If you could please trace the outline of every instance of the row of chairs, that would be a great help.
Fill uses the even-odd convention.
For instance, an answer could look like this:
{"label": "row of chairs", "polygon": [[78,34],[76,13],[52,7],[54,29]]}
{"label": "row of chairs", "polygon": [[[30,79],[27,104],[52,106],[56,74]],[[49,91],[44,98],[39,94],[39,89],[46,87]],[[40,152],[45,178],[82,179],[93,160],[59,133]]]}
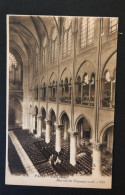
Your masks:
{"label": "row of chairs", "polygon": [[40,174],[41,175],[45,175],[43,176],[47,175],[49,176],[52,175],[56,175],[56,172],[54,168],[47,162],[48,163],[37,165],[36,167],[38,171]]}
{"label": "row of chairs", "polygon": [[20,159],[20,157],[19,157],[17,152],[9,136],[8,138],[8,161],[11,174],[22,175],[26,175],[26,171]]}
{"label": "row of chairs", "polygon": [[[48,161],[51,155],[53,154],[57,155],[55,151],[55,134],[53,133],[51,133],[51,140],[49,144],[45,143],[46,142],[42,139],[46,137],[45,136],[43,132],[40,139],[36,138],[31,134],[27,131],[16,131],[15,133],[21,143],[23,147],[26,151],[33,163],[41,174],[44,173],[48,175],[51,174],[55,174],[57,173],[61,175],[82,173],[91,173],[91,166],[92,162],[90,157],[86,156],[83,158],[79,158],[78,157],[76,166],[72,166],[69,162],[70,154],[70,144],[69,140],[64,140],[63,137],[61,137],[62,149],[60,153],[59,154],[59,158],[61,162],[62,163],[56,163],[56,165],[51,165],[47,166]],[[88,152],[87,148],[84,147],[84,150]],[[43,164],[46,165],[43,169]]]}
{"label": "row of chairs", "polygon": [[102,155],[102,171],[103,175],[111,176],[112,174],[112,159],[111,158],[107,158],[107,157]]}
{"label": "row of chairs", "polygon": [[35,147],[34,142],[35,140],[36,142],[36,138],[31,134],[27,131],[16,131],[14,132],[21,144],[24,149],[33,163],[35,165],[40,164],[46,162],[47,162],[46,158],[42,155],[40,151]]}

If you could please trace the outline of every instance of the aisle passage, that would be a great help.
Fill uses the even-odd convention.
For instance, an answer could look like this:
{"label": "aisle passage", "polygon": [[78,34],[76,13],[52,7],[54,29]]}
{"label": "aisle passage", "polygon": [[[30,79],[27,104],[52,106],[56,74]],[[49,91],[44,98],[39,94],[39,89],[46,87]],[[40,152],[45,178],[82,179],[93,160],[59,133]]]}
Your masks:
{"label": "aisle passage", "polygon": [[26,171],[17,152],[14,145],[13,144],[11,140],[10,136],[8,136],[8,168],[7,166],[9,174],[12,175],[10,174],[19,175],[27,175],[26,172]]}
{"label": "aisle passage", "polygon": [[13,131],[9,131],[9,135],[12,141],[13,145],[14,145],[17,152],[19,156],[26,171],[28,175],[28,176],[35,175],[35,174],[39,175],[38,171],[37,170],[34,166],[33,164],[24,150],[19,142],[17,138],[14,134]]}

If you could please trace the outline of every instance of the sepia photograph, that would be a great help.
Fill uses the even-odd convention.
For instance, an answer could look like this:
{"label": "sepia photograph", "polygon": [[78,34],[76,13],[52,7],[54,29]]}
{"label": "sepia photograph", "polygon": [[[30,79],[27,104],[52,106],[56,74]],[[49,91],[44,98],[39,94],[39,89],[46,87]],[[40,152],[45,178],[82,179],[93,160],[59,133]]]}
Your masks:
{"label": "sepia photograph", "polygon": [[6,184],[13,185],[43,186],[85,188],[93,188],[112,189],[112,163],[113,159],[114,127],[115,96],[117,57],[118,17],[66,16],[24,15],[7,15],[7,96],[6,145]]}

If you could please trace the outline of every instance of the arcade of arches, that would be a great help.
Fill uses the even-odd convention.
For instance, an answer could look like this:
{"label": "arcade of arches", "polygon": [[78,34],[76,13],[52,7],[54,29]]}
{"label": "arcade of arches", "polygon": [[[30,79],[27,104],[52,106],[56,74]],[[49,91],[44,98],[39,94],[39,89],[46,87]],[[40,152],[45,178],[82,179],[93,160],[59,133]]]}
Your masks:
{"label": "arcade of arches", "polygon": [[[25,16],[21,17],[17,16],[10,16],[9,31],[9,48],[10,46],[9,62],[9,121],[8,119],[9,130],[13,132],[21,144],[24,150],[27,154],[40,174],[43,174],[43,163],[46,167],[44,174],[57,174],[61,175],[78,174],[94,174],[111,176],[112,170],[112,156],[113,142],[114,120],[115,96],[117,41],[117,21],[115,21],[115,30],[112,31],[112,24],[109,18],[93,18],[85,20],[81,17],[61,17]],[[59,162],[49,164],[51,155],[58,156]],[[11,166],[11,155],[9,161],[10,171],[13,172],[13,166]],[[11,149],[13,143],[12,136],[9,143]],[[20,167],[24,166],[21,163]]]}

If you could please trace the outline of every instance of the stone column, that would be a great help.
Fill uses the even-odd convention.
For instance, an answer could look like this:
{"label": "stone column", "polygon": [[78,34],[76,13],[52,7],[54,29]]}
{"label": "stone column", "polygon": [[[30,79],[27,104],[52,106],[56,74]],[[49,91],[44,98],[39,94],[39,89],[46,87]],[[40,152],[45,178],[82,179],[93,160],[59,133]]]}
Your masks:
{"label": "stone column", "polygon": [[89,82],[89,104],[90,106],[91,94],[91,79]]}
{"label": "stone column", "polygon": [[12,79],[14,85],[15,82],[15,68],[13,66],[12,71]]}
{"label": "stone column", "polygon": [[42,123],[41,122],[42,118],[43,117],[39,116],[37,118],[37,137],[40,137],[41,135],[41,129]]}
{"label": "stone column", "polygon": [[43,120],[44,120],[42,115],[41,117],[41,132],[42,134],[43,126]]}
{"label": "stone column", "polygon": [[82,123],[80,128],[81,134],[81,138],[83,138],[83,125]]}
{"label": "stone column", "polygon": [[92,172],[93,176],[94,176],[98,177],[99,175],[99,177],[102,176],[101,165],[102,167],[101,162],[101,145],[96,143],[94,143],[93,146],[93,171]]}
{"label": "stone column", "polygon": [[32,114],[30,114],[30,124],[29,128],[32,133],[32,125],[33,123],[32,120],[33,122],[32,118]]}
{"label": "stone column", "polygon": [[63,125],[55,125],[56,127],[56,137],[55,150],[59,153],[61,150],[61,132]]}
{"label": "stone column", "polygon": [[80,135],[81,137],[80,132],[78,132],[77,139],[77,147],[80,147]]}
{"label": "stone column", "polygon": [[77,149],[77,138],[78,132],[72,132],[74,131],[71,132],[70,130],[70,165],[71,163],[74,167],[76,165],[76,161]]}
{"label": "stone column", "polygon": [[82,103],[83,91],[83,84],[81,82],[81,105]]}
{"label": "stone column", "polygon": [[34,129],[35,131],[35,115],[32,115],[32,130],[31,128],[32,134]]}
{"label": "stone column", "polygon": [[112,108],[113,96],[113,78],[111,76],[111,90],[110,103],[110,108]]}
{"label": "stone column", "polygon": [[47,121],[46,122],[46,129],[45,138],[45,142],[48,143],[50,142],[50,138],[51,126],[51,121],[49,120]]}
{"label": "stone column", "polygon": [[67,121],[64,121],[64,140],[67,140],[68,136]]}
{"label": "stone column", "polygon": [[100,74],[102,69],[101,65],[102,65],[101,61],[102,47],[102,27],[103,23],[102,18],[98,18],[97,21],[98,30],[97,33],[97,56],[96,54],[97,65],[95,71],[96,72],[95,77],[95,93],[94,110],[94,124],[95,122],[94,126],[93,139],[94,137],[96,142],[97,141],[98,143],[99,135],[99,114],[101,95],[100,90],[101,92],[101,79],[100,81],[101,74]]}
{"label": "stone column", "polygon": [[19,65],[18,74],[19,78],[18,76],[19,81],[18,79],[20,85],[21,83],[21,65]]}
{"label": "stone column", "polygon": [[101,95],[100,93],[101,98],[100,96],[101,102],[100,101],[101,105],[99,106],[103,107],[103,103],[104,95],[104,88],[105,90],[104,86],[105,78],[101,78]]}

